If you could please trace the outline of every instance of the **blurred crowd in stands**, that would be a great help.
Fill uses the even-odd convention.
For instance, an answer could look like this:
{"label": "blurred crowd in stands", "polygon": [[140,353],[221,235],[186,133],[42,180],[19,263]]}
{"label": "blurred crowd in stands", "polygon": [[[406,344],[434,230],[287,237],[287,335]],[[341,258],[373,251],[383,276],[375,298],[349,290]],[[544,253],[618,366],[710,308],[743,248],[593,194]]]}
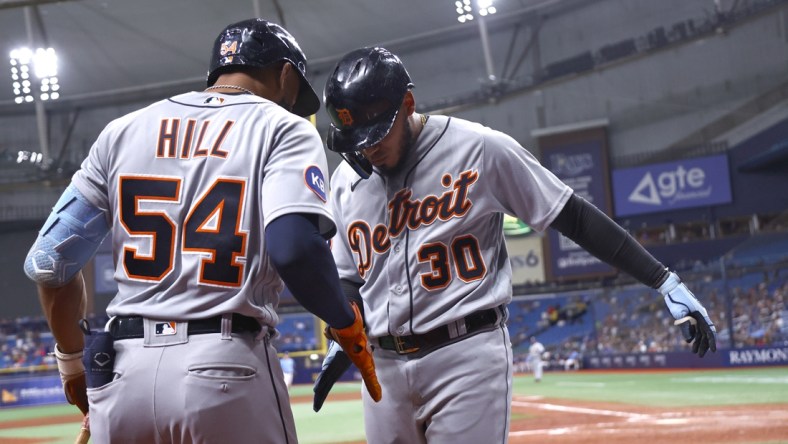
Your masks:
{"label": "blurred crowd in stands", "polygon": [[33,325],[39,323],[29,319],[21,319],[18,325],[15,321],[1,320],[0,323],[0,368],[25,368],[33,366],[47,365],[55,363],[54,357],[48,354],[53,351],[52,346],[51,334],[43,333]]}
{"label": "blurred crowd in stands", "polygon": [[[568,295],[540,295],[514,300],[510,306],[509,328],[515,355],[515,367],[517,371],[527,371],[527,338],[535,335],[545,346],[545,369],[567,369],[567,359],[573,365],[577,356],[597,356],[630,353],[655,353],[688,351],[691,346],[685,342],[657,293],[640,285],[601,289]],[[718,331],[718,343],[721,348],[730,348],[732,330],[734,348],[788,345],[788,307],[785,302],[788,291],[788,263],[777,263],[767,267],[733,268],[724,279],[709,271],[693,274],[687,273],[686,283],[709,310]],[[725,294],[730,295],[730,305],[726,299]]]}
{"label": "blurred crowd in stands", "polygon": [[784,213],[767,213],[725,218],[713,223],[705,219],[678,223],[668,222],[658,225],[649,225],[644,223],[638,227],[631,227],[625,222],[626,227],[641,244],[646,246],[655,245],[687,243],[702,240],[710,240],[728,237],[745,236],[751,236],[757,233],[785,233],[788,222],[788,215]]}
{"label": "blurred crowd in stands", "polygon": [[[0,369],[29,369],[38,370],[55,368],[56,362],[53,354],[55,344],[44,316],[32,316],[13,319],[0,318]],[[106,315],[99,316],[91,314],[87,318],[92,329],[102,329],[108,320]]]}
{"label": "blurred crowd in stands", "polygon": [[280,321],[277,327],[278,334],[272,341],[273,346],[280,352],[290,352],[316,350],[318,346],[317,338],[321,331],[320,327],[316,318],[309,313],[305,313],[280,314]]}

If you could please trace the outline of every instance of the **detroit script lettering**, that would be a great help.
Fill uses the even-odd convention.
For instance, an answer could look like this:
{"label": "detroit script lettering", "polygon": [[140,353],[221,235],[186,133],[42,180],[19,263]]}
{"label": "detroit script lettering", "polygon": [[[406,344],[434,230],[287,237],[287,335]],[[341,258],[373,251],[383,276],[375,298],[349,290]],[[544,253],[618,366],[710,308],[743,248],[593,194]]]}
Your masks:
{"label": "detroit script lettering", "polygon": [[391,238],[396,238],[406,229],[415,230],[424,225],[429,225],[438,220],[444,221],[465,216],[473,205],[468,196],[469,187],[478,180],[478,171],[467,170],[461,173],[454,182],[451,174],[444,174],[441,179],[441,185],[449,189],[439,196],[428,195],[421,199],[412,199],[412,189],[405,189],[399,190],[388,203],[389,225],[377,224],[373,229],[365,220],[356,220],[349,225],[347,233],[350,248],[358,258],[357,262],[359,274],[363,279],[372,265],[372,250],[379,254],[387,252],[391,245]]}

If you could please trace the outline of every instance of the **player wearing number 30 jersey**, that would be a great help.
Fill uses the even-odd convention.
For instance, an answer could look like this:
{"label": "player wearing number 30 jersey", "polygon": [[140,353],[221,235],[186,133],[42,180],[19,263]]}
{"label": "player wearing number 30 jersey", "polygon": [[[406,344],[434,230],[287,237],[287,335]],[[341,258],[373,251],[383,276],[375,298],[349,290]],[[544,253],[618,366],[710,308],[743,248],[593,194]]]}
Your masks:
{"label": "player wearing number 30 jersey", "polygon": [[[476,123],[453,117],[417,114],[411,80],[399,58],[383,48],[363,48],[344,55],[329,78],[324,91],[326,109],[332,121],[327,146],[345,159],[331,178],[331,201],[339,232],[332,249],[347,297],[363,302],[365,320],[375,357],[384,399],[377,404],[364,395],[365,426],[369,443],[501,443],[507,441],[512,388],[512,351],[506,324],[506,304],[512,300],[511,269],[503,238],[503,215],[516,215],[538,231],[553,227],[606,262],[616,265],[664,294],[669,308],[701,355],[714,346],[714,328],[704,309],[681,282],[608,217],[578,196],[509,136]],[[337,375],[348,365],[342,351],[331,346],[315,386],[315,409],[319,409]]]}
{"label": "player wearing number 30 jersey", "polygon": [[[563,207],[573,191],[539,164],[530,154],[509,137],[465,120],[441,116],[430,116],[403,163],[391,174],[374,174],[362,181],[349,165],[343,164],[331,178],[334,211],[338,216],[338,231],[345,242],[335,244],[333,251],[341,276],[363,284],[362,295],[376,295],[365,299],[365,316],[370,337],[401,336],[424,333],[475,312],[502,306],[511,300],[511,271],[501,230],[490,228],[502,226],[503,213],[516,214],[537,230],[544,230]],[[521,199],[522,190],[529,190],[529,199]],[[359,200],[386,204],[360,205]]]}

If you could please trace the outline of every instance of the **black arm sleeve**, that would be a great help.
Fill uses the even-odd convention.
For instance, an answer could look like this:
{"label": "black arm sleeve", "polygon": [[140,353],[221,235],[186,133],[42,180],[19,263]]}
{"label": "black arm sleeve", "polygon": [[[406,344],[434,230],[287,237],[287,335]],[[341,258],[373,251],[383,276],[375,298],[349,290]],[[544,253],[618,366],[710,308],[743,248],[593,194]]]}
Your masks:
{"label": "black arm sleeve", "polygon": [[665,267],[620,226],[596,207],[577,195],[573,194],[557,217],[550,226],[585,249],[599,259],[626,272],[644,284],[653,288],[657,289],[667,277],[668,272]]}
{"label": "black arm sleeve", "polygon": [[317,215],[296,213],[284,215],[268,224],[265,231],[266,248],[274,266],[292,294],[302,306],[322,319],[333,328],[343,328],[353,324],[354,316],[340,286],[336,265],[326,241],[320,234]]}
{"label": "black arm sleeve", "polygon": [[362,316],[362,319],[364,319],[364,307],[362,298],[360,295],[360,287],[363,285],[346,279],[340,279],[340,284],[343,291],[347,299],[354,301],[357,305]]}

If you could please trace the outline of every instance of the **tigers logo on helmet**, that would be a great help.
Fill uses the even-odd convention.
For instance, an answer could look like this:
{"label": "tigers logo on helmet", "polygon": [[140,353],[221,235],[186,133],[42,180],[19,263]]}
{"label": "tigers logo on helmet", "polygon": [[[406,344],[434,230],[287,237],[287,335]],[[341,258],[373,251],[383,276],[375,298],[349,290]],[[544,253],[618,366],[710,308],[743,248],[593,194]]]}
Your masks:
{"label": "tigers logo on helmet", "polygon": [[349,109],[343,108],[341,109],[337,109],[337,117],[341,120],[343,125],[345,126],[349,126],[353,124],[353,118],[351,114]]}

